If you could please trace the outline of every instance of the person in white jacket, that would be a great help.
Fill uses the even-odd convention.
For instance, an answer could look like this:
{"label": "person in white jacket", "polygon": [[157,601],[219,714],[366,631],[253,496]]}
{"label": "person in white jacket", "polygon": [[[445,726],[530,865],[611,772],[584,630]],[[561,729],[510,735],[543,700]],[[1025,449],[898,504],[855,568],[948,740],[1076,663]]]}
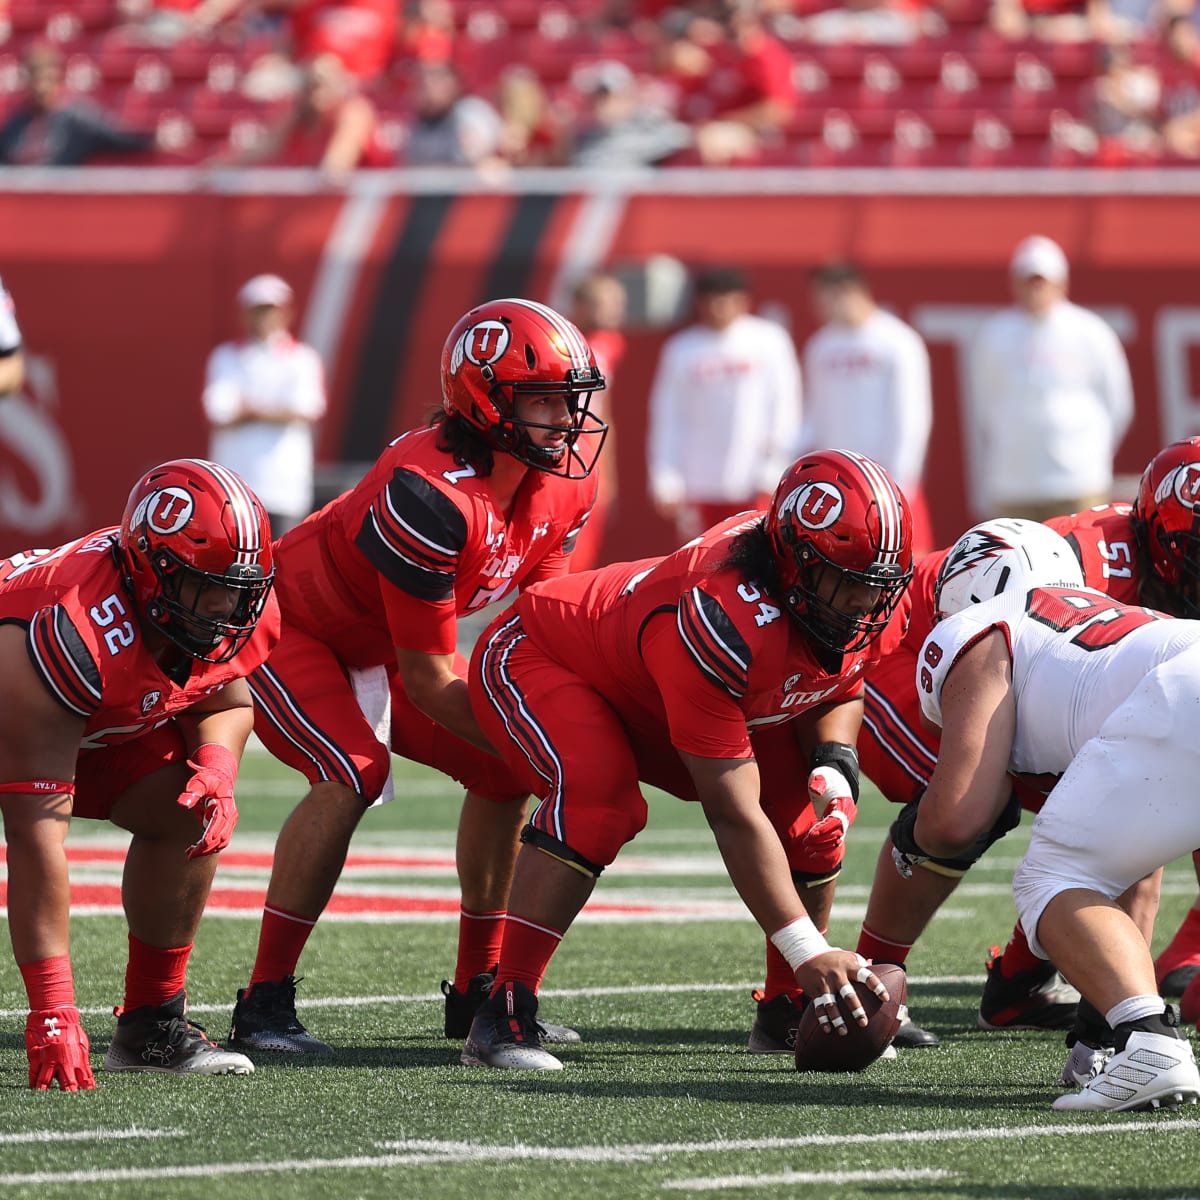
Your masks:
{"label": "person in white jacket", "polygon": [[1115,332],[1100,316],[1067,300],[1069,267],[1062,249],[1047,237],[1033,236],[1018,244],[1009,267],[1015,304],[983,322],[969,350],[965,421],[967,438],[970,500],[976,516],[985,519],[998,513],[1037,521],[1067,511],[1079,511],[1111,500],[1114,455],[1133,417],[1133,399],[1128,363]]}
{"label": "person in white jacket", "polygon": [[908,499],[914,522],[914,553],[927,552],[935,548],[922,481],[933,417],[929,356],[925,343],[916,331],[876,303],[867,280],[854,262],[833,261],[816,268],[810,279],[812,306],[823,326],[805,344],[803,356],[804,415],[799,448],[800,453],[825,447],[847,448],[868,456],[885,467]]}
{"label": "person in white jacket", "polygon": [[691,538],[727,516],[749,509],[765,508],[782,472],[792,461],[800,422],[801,390],[799,364],[790,333],[776,322],[751,314],[748,284],[739,269],[711,266],[698,272],[693,281],[696,321],[667,340],[661,352],[649,402],[648,469],[651,496],[659,515],[674,522],[681,538]]}

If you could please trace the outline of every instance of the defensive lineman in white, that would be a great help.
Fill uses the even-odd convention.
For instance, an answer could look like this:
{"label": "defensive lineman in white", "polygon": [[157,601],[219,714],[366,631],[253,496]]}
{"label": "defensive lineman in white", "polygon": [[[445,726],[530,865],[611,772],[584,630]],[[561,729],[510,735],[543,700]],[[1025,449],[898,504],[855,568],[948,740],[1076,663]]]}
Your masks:
{"label": "defensive lineman in white", "polygon": [[1037,545],[995,548],[969,530],[949,554],[936,583],[939,620],[923,646],[916,679],[925,716],[942,727],[941,755],[913,823],[892,825],[900,870],[924,856],[958,854],[995,820],[1008,794],[1006,771],[1063,774],[1033,825],[1030,845],[1014,879],[1013,894],[1031,948],[1052,960],[1115,1030],[1114,1047],[1094,1053],[1081,1090],[1056,1099],[1056,1110],[1091,1112],[1155,1108],[1200,1099],[1200,1079],[1191,1045],[1157,991],[1150,949],[1116,899],[1142,877],[1200,844],[1200,807],[1194,789],[1200,773],[1200,622],[1174,620],[1085,588],[1069,545],[1038,525]]}

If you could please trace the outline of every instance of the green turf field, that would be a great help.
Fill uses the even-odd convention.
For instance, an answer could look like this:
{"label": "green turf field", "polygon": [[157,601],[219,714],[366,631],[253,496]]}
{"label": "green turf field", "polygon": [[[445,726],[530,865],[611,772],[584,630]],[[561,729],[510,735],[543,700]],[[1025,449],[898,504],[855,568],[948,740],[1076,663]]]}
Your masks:
{"label": "green turf field", "polygon": [[[984,1034],[974,1024],[987,946],[1007,936],[1013,917],[1008,885],[1025,837],[1011,834],[973,872],[910,959],[910,1005],[918,1020],[943,1036],[939,1050],[906,1052],[857,1076],[799,1076],[788,1058],[744,1053],[762,968],[762,937],[737,906],[697,807],[655,797],[648,828],[602,880],[592,901],[602,919],[581,919],[568,935],[545,980],[543,1014],[581,1029],[586,1044],[562,1049],[566,1070],[548,1076],[465,1069],[444,1037],[438,981],[454,966],[456,884],[450,866],[458,796],[439,777],[397,764],[397,803],[369,814],[353,849],[362,857],[338,891],[349,911],[319,925],[301,963],[301,1016],[313,1031],[340,1048],[332,1061],[261,1057],[253,1076],[213,1078],[97,1074],[98,1091],[76,1095],[28,1092],[23,1044],[24,992],[6,945],[0,968],[0,1198],[7,1197],[232,1198],[284,1195],[301,1200],[352,1197],[634,1197],[663,1196],[929,1197],[938,1200],[1200,1197],[1200,1110],[1084,1118],[1050,1112],[1064,1055],[1061,1034]],[[192,1016],[223,1038],[237,986],[245,984],[257,935],[257,915],[236,897],[262,893],[267,866],[228,859],[217,876],[226,899],[205,918],[191,967]],[[123,921],[81,906],[72,920],[77,988],[99,1069],[121,992],[125,953]],[[239,794],[243,817],[231,851],[268,853],[273,833],[299,794],[298,778],[259,754],[248,757]],[[830,939],[853,946],[890,808],[868,793],[853,831]],[[1196,891],[1189,857],[1168,870],[1158,942],[1170,936]],[[74,884],[112,890],[120,864],[100,861],[73,867]],[[112,828],[78,822],[71,845],[117,845]],[[433,913],[386,914],[406,902]],[[636,921],[610,910],[636,907]]]}

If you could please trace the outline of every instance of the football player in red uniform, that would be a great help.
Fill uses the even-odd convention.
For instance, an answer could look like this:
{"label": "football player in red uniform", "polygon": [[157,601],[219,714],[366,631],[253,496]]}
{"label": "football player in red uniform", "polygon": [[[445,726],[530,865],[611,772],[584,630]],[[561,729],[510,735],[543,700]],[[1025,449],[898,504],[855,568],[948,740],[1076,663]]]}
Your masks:
{"label": "football player in red uniform", "polygon": [[32,550],[0,561],[0,666],[6,714],[0,728],[0,797],[8,859],[8,916],[14,952],[31,1006],[25,1033],[32,1089],[93,1089],[88,1041],[75,1000],[69,945],[69,884],[64,840],[72,818],[107,820],[132,834],[121,888],[129,932],[124,1001],[103,1068],[113,1071],[158,1071],[182,1074],[245,1074],[254,1070],[249,1059],[214,1045],[186,1016],[186,967],[221,851],[228,843],[238,816],[233,794],[240,757],[252,727],[252,699],[243,675],[264,661],[279,632],[269,528],[263,507],[239,477],[221,466],[198,460],[176,460],[148,471],[131,493],[120,528],[105,528],[52,550]]}
{"label": "football player in red uniform", "polygon": [[[1200,618],[1200,437],[1168,445],[1146,466],[1134,505],[1110,504],[1046,522],[1075,548],[1087,584],[1122,603],[1142,605],[1181,617]],[[910,804],[922,794],[936,763],[940,735],[923,724],[914,682],[918,652],[934,623],[933,586],[947,551],[940,551],[918,562],[906,600],[908,630],[900,648],[880,662],[867,681],[864,721],[858,745],[864,771],[892,803]],[[857,950],[875,961],[903,963],[923,929],[990,841],[986,839],[969,854],[955,861],[927,861],[905,881],[895,873],[888,839],[882,848]],[[1033,955],[1018,924],[1002,955],[993,950],[979,1016],[982,1028],[1069,1028],[1076,1018],[1076,993],[1064,986],[1053,965]],[[1179,995],[1200,972],[1200,899],[1156,964],[1159,984],[1165,995]],[[1015,780],[1013,799],[991,840],[1015,826],[1022,808],[1037,811],[1046,790]],[[1148,937],[1153,931],[1157,892],[1148,884],[1130,899],[1132,916]],[[899,1047],[936,1045],[937,1037],[909,1021],[895,1039]]]}
{"label": "football player in red uniform", "polygon": [[[306,1030],[295,1013],[295,972],[303,947],[334,890],[353,834],[367,808],[390,797],[390,754],[436,767],[466,787],[456,858],[462,893],[458,960],[453,981],[446,981],[446,1036],[462,1038],[491,984],[503,930],[507,895],[529,794],[498,759],[470,709],[464,659],[456,652],[458,620],[532,583],[565,573],[572,545],[596,498],[594,468],[607,428],[588,408],[605,382],[586,340],[572,323],[544,304],[507,298],[472,308],[450,331],[441,358],[442,407],[431,425],[391,442],[361,483],[288,532],[276,546],[284,632],[270,663],[252,677],[258,736],[277,757],[306,775],[311,788],[284,824],[277,842],[258,948],[248,987],[238,992],[230,1044],[259,1050],[324,1053],[330,1048]],[[555,1026],[554,1035],[577,1041],[575,1033]]]}
{"label": "football player in red uniform", "polygon": [[850,980],[856,978],[885,994],[863,959],[830,947],[823,937],[858,789],[857,739],[864,671],[879,654],[878,640],[911,576],[911,518],[903,496],[881,466],[849,451],[819,451],[800,459],[785,473],[768,509],[727,518],[671,556],[608,567],[531,587],[481,636],[472,659],[471,696],[483,730],[540,803],[523,832],[493,994],[477,1013],[461,1057],[464,1064],[519,1069],[559,1069],[562,1063],[542,1046],[536,994],[551,956],[603,870],[648,819],[641,782],[702,804],[734,885],[768,937],[766,988],[751,1037],[751,1050],[788,1053],[781,1031],[805,991],[831,1030],[850,1018],[866,1023]]}

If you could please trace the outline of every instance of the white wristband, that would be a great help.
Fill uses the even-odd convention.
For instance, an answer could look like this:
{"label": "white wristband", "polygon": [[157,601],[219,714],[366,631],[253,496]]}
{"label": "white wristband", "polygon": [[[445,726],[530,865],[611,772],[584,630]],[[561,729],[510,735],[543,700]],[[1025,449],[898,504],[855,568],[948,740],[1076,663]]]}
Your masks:
{"label": "white wristband", "polygon": [[769,936],[771,941],[793,970],[812,958],[832,949],[825,938],[817,929],[809,917],[805,916],[794,920]]}

